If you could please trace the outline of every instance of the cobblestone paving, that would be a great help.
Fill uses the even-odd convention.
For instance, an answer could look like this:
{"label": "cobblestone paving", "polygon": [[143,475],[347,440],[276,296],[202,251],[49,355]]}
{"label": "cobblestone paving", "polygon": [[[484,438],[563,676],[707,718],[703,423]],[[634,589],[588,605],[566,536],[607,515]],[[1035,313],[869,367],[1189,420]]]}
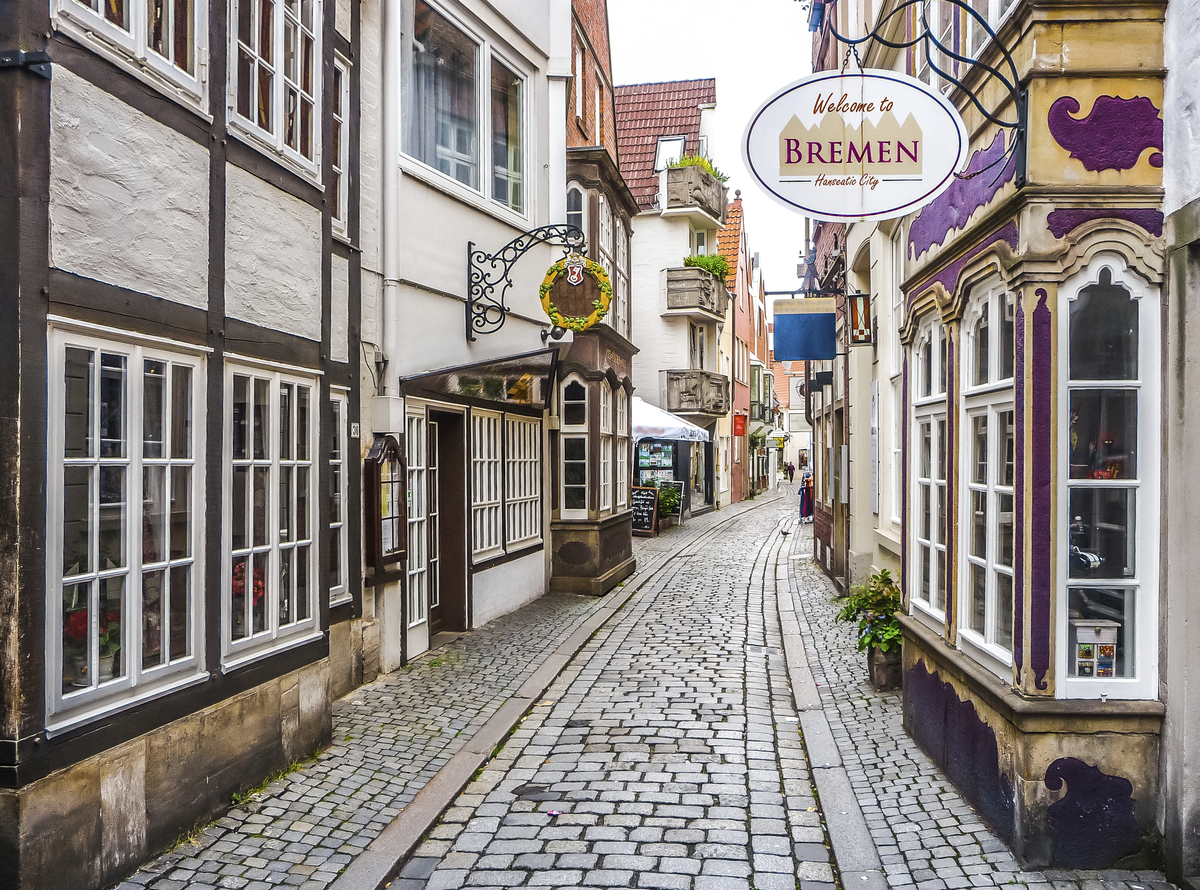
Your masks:
{"label": "cobblestone paving", "polygon": [[1022,871],[1003,842],[993,834],[932,762],[903,730],[900,693],[874,693],[867,684],[864,657],[855,651],[855,625],[834,622],[833,585],[812,562],[812,525],[805,525],[791,539],[792,588],[797,597],[797,613],[815,681],[820,685],[822,704],[846,768],[892,887],[931,890],[1002,885],[1057,890],[1169,890],[1174,887],[1158,872],[1106,871],[1102,872]]}
{"label": "cobblestone paving", "polygon": [[468,787],[404,868],[392,890],[449,890],[460,887],[638,887],[707,890],[833,889],[835,877],[797,725],[781,649],[774,589],[774,550],[762,546],[785,513],[769,505],[682,551],[654,585],[634,596],[623,611],[586,646],[517,729],[501,752]]}
{"label": "cobblestone paving", "polygon": [[408,668],[381,677],[334,704],[334,744],[314,762],[276,782],[244,804],[234,808],[190,842],[146,864],[119,887],[124,890],[144,885],[155,890],[218,887],[234,890],[290,886],[311,890],[324,889],[356,854],[361,852],[557,645],[599,606],[599,598],[551,594],[413,661]]}

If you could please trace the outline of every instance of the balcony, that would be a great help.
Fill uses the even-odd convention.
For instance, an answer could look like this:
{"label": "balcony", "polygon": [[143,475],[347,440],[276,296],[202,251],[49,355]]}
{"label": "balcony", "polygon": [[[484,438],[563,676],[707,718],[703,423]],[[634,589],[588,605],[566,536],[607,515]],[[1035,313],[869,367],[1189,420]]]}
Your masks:
{"label": "balcony", "polygon": [[685,215],[696,225],[701,227],[724,226],[726,217],[727,200],[725,186],[700,166],[686,166],[666,169],[666,206],[662,213],[663,216]]}
{"label": "balcony", "polygon": [[723,321],[727,310],[729,295],[724,282],[702,268],[696,267],[667,268],[667,281],[666,310],[662,316],[690,316],[699,315],[711,320]]}
{"label": "balcony", "polygon": [[725,415],[730,411],[731,399],[729,378],[720,374],[696,369],[664,370],[666,381],[666,407],[668,411],[683,414],[695,414],[715,416]]}

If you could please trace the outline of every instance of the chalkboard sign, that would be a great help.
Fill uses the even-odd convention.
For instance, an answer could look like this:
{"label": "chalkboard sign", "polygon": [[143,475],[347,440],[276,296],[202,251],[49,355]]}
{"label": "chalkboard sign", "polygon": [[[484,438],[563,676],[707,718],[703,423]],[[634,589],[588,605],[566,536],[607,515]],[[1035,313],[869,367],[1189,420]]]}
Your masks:
{"label": "chalkboard sign", "polygon": [[631,487],[632,529],[634,535],[645,536],[654,536],[656,529],[658,493],[658,488],[636,487]]}

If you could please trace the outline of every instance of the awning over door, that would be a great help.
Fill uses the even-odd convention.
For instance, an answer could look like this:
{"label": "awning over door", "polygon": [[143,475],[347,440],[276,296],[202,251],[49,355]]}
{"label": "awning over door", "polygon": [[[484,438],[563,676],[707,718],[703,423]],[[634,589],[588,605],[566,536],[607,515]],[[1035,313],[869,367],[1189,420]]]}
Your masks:
{"label": "awning over door", "polygon": [[439,370],[400,379],[402,391],[406,393],[418,391],[422,394],[436,396],[440,395],[493,402],[499,409],[509,405],[546,408],[552,389],[549,382],[553,379],[558,353],[555,348]]}
{"label": "awning over door", "polygon": [[641,397],[634,396],[632,400],[632,421],[633,437],[635,441],[648,438],[706,442],[710,440],[708,432],[702,428],[680,417],[648,404]]}

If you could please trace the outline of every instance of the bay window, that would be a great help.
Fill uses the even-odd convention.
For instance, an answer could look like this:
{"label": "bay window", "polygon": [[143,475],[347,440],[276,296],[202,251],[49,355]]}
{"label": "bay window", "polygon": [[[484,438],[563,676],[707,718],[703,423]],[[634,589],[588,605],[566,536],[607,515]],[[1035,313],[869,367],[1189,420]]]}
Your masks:
{"label": "bay window", "polygon": [[1014,298],[996,284],[977,289],[963,317],[966,367],[963,384],[961,523],[960,623],[963,637],[1006,664],[1010,664],[1013,641],[1015,422],[1012,384],[1014,369]]}
{"label": "bay window", "polygon": [[226,370],[226,403],[232,407],[226,418],[226,495],[224,548],[227,556],[224,643],[227,664],[256,657],[316,631],[317,552],[314,541],[317,472],[313,463],[317,440],[316,383],[313,379],[272,369],[228,364]]}
{"label": "bay window", "polygon": [[49,377],[47,539],[47,702],[49,714],[67,721],[142,697],[201,671],[201,619],[197,607],[204,515],[200,505],[203,473],[196,460],[203,455],[203,362],[199,357],[146,341],[111,342],[67,329],[52,329],[49,346]]}
{"label": "bay window", "polygon": [[599,466],[600,488],[600,512],[610,512],[612,507],[612,463],[613,451],[611,393],[608,381],[602,381],[599,386],[600,400],[600,457]]}
{"label": "bay window", "polygon": [[[475,192],[491,191],[489,197],[519,214],[526,213],[525,166],[525,114],[527,78],[500,56],[489,42],[472,34],[426,0],[404,0],[404,52],[401,104],[402,123],[401,150],[408,157],[422,163]],[[481,94],[482,84],[489,85],[486,99]],[[479,173],[491,169],[491,179]],[[483,138],[490,130],[491,140]]]}
{"label": "bay window", "polygon": [[1156,693],[1158,489],[1158,302],[1131,273],[1122,272],[1118,259],[1097,260],[1098,269],[1085,271],[1076,286],[1064,285],[1063,309],[1069,320],[1060,326],[1060,355],[1064,355],[1065,397],[1059,400],[1063,434],[1060,467],[1065,489],[1060,506],[1060,569],[1065,580],[1059,611],[1060,639],[1064,637],[1059,666],[1067,696],[1153,697]]}
{"label": "bay window", "polygon": [[947,584],[947,470],[946,351],[945,331],[940,322],[926,325],[916,342],[917,368],[913,406],[912,443],[914,487],[912,573],[916,583],[909,588],[913,602],[939,616],[944,615]]}
{"label": "bay window", "polygon": [[623,387],[617,389],[616,436],[616,507],[621,508],[628,504],[630,440],[628,402],[628,395]]}
{"label": "bay window", "polygon": [[316,173],[319,159],[322,34],[322,0],[231,0],[230,123],[254,141],[271,149],[311,174]]}
{"label": "bay window", "polygon": [[330,603],[339,604],[350,599],[348,551],[347,496],[348,489],[347,430],[348,406],[347,393],[343,390],[336,390],[331,395],[332,424],[329,463],[330,490],[329,495],[329,521],[327,579],[326,585]]}
{"label": "bay window", "polygon": [[560,515],[565,519],[588,519],[588,438],[587,429],[588,411],[586,386],[577,378],[567,377],[560,389],[561,398],[560,409],[561,492],[561,504]]}

